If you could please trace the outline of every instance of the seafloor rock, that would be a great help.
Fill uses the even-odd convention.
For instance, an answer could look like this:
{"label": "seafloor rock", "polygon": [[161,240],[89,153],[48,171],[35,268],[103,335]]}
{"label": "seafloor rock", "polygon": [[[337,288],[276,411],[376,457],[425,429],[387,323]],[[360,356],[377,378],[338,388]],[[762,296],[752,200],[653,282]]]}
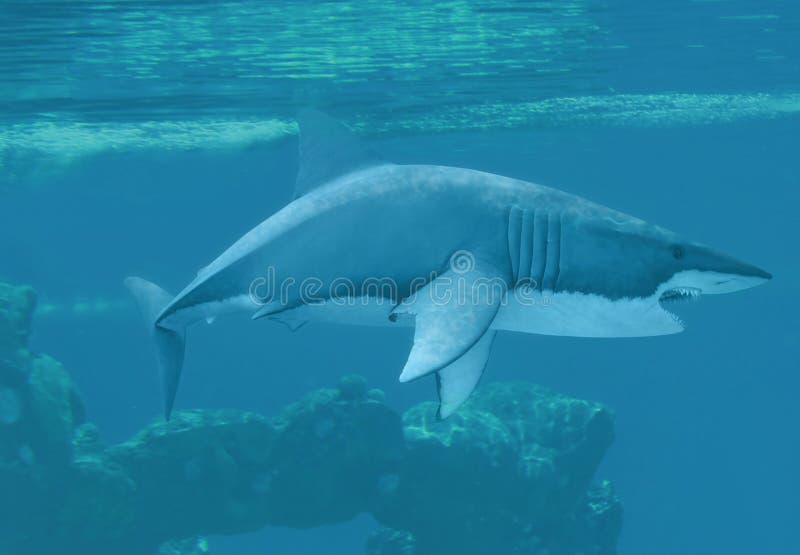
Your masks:
{"label": "seafloor rock", "polygon": [[[28,554],[49,552],[62,509],[68,505],[67,499],[81,481],[72,457],[73,428],[84,420],[83,405],[69,376],[61,365],[49,357],[30,353],[27,346],[35,297],[30,288],[14,287],[0,283],[0,493],[0,553]],[[43,534],[41,530],[49,530],[51,534]]]}
{"label": "seafloor rock", "polygon": [[301,528],[346,521],[368,511],[385,527],[366,542],[369,555],[431,555],[439,553],[533,555],[612,555],[622,520],[621,505],[608,482],[591,485],[594,472],[613,438],[613,416],[604,406],[561,396],[528,384],[495,384],[484,387],[460,410],[444,423],[436,420],[434,403],[419,404],[400,416],[384,404],[384,392],[369,389],[363,377],[345,376],[336,388],[314,391],[273,418],[239,411],[184,411],[168,422],[157,421],[123,444],[104,446],[96,427],[85,422],[83,404],[63,366],[47,356],[31,354],[26,345],[34,299],[29,289],[0,285],[0,554],[65,553],[135,555],[208,553],[208,542],[196,539],[212,534],[236,534],[273,524]]}
{"label": "seafloor rock", "polygon": [[67,372],[58,362],[49,357],[30,353],[27,346],[32,315],[35,305],[35,296],[32,290],[26,287],[14,287],[0,282],[0,457],[5,453],[7,459],[9,447],[16,453],[23,444],[30,450],[32,455],[49,464],[65,465],[69,462],[73,428],[84,421],[84,411],[82,401]]}
{"label": "seafloor rock", "polygon": [[[312,393],[299,402],[289,406],[275,422],[278,433],[271,465],[271,494],[281,502],[272,506],[271,523],[296,527],[308,527],[348,520],[367,510],[384,476],[395,472],[404,450],[400,416],[368,392],[363,378],[344,378],[337,389],[321,390]],[[353,380],[361,380],[363,387],[353,388]]]}
{"label": "seafloor rock", "polygon": [[124,552],[118,546],[120,542],[130,544],[129,538],[139,536],[135,526],[133,510],[137,486],[124,468],[100,457],[86,456],[77,458],[68,472],[64,476],[69,482],[69,487],[65,488],[56,505],[56,520],[49,528],[50,537],[65,546],[70,546],[73,552],[95,552],[102,546],[112,552]]}
{"label": "seafloor rock", "polygon": [[0,385],[18,384],[24,380],[29,364],[29,355],[27,347],[31,321],[36,302],[35,292],[30,287],[16,287],[0,281]]}
{"label": "seafloor rock", "polygon": [[[470,402],[446,421],[438,421],[435,416],[436,406],[430,402],[418,405],[407,411],[403,418],[407,452],[394,488],[386,492],[373,510],[379,521],[392,528],[412,531],[417,543],[415,554],[422,555],[451,551],[463,554],[506,553],[612,553],[618,529],[609,525],[607,537],[588,534],[575,534],[580,517],[585,511],[587,486],[603,454],[613,440],[613,415],[603,406],[557,395],[537,386],[516,383],[490,385],[481,389]],[[522,546],[538,546],[532,550]]]}
{"label": "seafloor rock", "polygon": [[415,555],[416,551],[416,542],[414,536],[410,532],[394,530],[387,528],[381,528],[370,535],[367,541],[366,550],[366,555]]}
{"label": "seafloor rock", "polygon": [[268,524],[301,528],[346,521],[365,511],[382,475],[395,468],[404,449],[399,416],[384,405],[366,396],[366,387],[354,391],[351,377],[344,388],[316,391],[288,407],[278,418],[268,419],[258,415],[233,411],[187,411],[177,413],[170,422],[157,422],[126,443],[109,448],[103,455],[109,463],[125,468],[136,485],[133,504],[136,508],[133,525],[140,536],[150,538],[153,545],[177,537],[189,537],[204,534],[231,534],[256,530]]}
{"label": "seafloor rock", "polygon": [[204,538],[193,538],[191,539],[166,542],[158,550],[157,555],[205,555],[209,553],[209,542]]}
{"label": "seafloor rock", "polygon": [[42,460],[61,465],[69,462],[71,451],[74,429],[85,421],[85,410],[82,400],[69,375],[60,363],[45,355],[37,355],[33,359],[25,396],[26,415],[25,424],[33,428],[25,433],[31,438],[33,449]]}

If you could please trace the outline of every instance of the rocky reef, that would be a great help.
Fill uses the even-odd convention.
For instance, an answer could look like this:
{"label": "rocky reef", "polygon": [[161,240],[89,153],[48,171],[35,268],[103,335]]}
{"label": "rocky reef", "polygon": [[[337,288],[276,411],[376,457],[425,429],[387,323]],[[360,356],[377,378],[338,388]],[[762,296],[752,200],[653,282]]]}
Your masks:
{"label": "rocky reef", "polygon": [[600,404],[568,398],[528,383],[487,384],[450,419],[438,422],[434,403],[419,404],[401,415],[385,404],[382,391],[369,389],[362,377],[344,376],[335,388],[313,391],[272,418],[241,411],[183,411],[168,421],[156,421],[123,444],[104,446],[96,427],[86,421],[82,401],[63,366],[48,356],[29,352],[27,342],[36,298],[32,290],[0,283],[0,492],[0,553],[18,554],[63,553],[138,555],[191,555],[211,552],[204,536],[248,532],[270,525],[306,528],[346,521],[368,512],[383,526],[365,541],[368,555],[431,555],[439,553],[533,555],[613,555],[622,520],[622,507],[609,482],[593,483],[596,468],[613,440],[613,414]]}

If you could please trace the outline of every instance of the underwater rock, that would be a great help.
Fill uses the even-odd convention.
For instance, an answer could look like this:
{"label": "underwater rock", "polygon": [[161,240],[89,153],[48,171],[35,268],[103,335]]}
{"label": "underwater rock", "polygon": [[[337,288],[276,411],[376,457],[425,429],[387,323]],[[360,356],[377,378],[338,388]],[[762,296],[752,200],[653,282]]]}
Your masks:
{"label": "underwater rock", "polygon": [[251,480],[267,467],[275,434],[274,429],[266,418],[254,414],[231,411],[184,411],[175,414],[169,422],[156,422],[125,443],[108,448],[104,456],[109,463],[124,468],[136,485],[134,525],[140,535],[153,547],[172,539],[198,536],[205,532],[230,534],[252,530],[267,523],[261,513],[265,510],[266,501],[250,489]]}
{"label": "underwater rock", "polygon": [[19,393],[13,389],[6,387],[0,386],[0,426],[7,426],[15,424],[19,421],[22,413],[22,402]]}
{"label": "underwater rock", "polygon": [[41,466],[24,459],[30,451],[26,451],[25,446],[20,446],[14,451],[23,450],[10,457],[6,452],[0,459],[0,535],[0,553],[19,555],[35,554],[48,552],[42,545],[42,530],[47,530],[55,520],[53,505],[58,499],[53,493],[53,482]]}
{"label": "underwater rock", "polygon": [[273,523],[296,527],[304,527],[346,521],[367,510],[377,490],[382,474],[396,471],[404,450],[400,416],[383,404],[366,396],[366,387],[360,387],[360,401],[350,401],[352,389],[348,388],[348,395],[341,390],[320,390],[312,393],[299,402],[288,407],[276,421],[279,433],[275,446],[273,493],[284,500],[280,511],[273,516]]}
{"label": "underwater rock", "polygon": [[76,458],[92,455],[100,455],[107,448],[101,438],[99,429],[93,424],[88,422],[81,425],[75,429],[72,442],[73,452]]}
{"label": "underwater rock", "polygon": [[416,551],[416,542],[411,532],[394,530],[387,528],[382,528],[372,533],[367,540],[366,549],[366,555],[415,555]]}
{"label": "underwater rock", "polygon": [[0,457],[8,459],[11,454],[19,454],[22,447],[27,455],[23,457],[33,465],[36,460],[48,466],[63,467],[68,466],[71,456],[73,429],[85,420],[84,406],[69,375],[60,363],[45,355],[35,355],[29,352],[27,347],[32,315],[36,302],[35,293],[29,287],[16,287],[0,282]]}
{"label": "underwater rock", "polygon": [[32,437],[31,444],[43,459],[59,464],[67,464],[71,456],[74,429],[85,421],[85,409],[81,398],[69,375],[60,363],[45,355],[38,355],[33,360],[26,390],[26,412],[25,427],[29,428],[27,434]]}
{"label": "underwater rock", "polygon": [[570,538],[568,548],[559,530],[577,530],[570,524],[579,519],[589,483],[605,451],[613,440],[613,415],[604,406],[561,396],[529,384],[490,384],[477,391],[465,406],[445,421],[437,421],[435,403],[416,405],[404,414],[403,421],[407,450],[394,491],[385,494],[373,511],[379,522],[393,529],[410,530],[416,538],[418,555],[449,551],[465,554],[504,553],[612,553],[596,547],[615,543],[619,528],[613,519],[608,519],[607,536],[598,539],[587,533]]}
{"label": "underwater rock", "polygon": [[205,555],[209,553],[209,542],[204,538],[193,538],[185,540],[171,541],[164,544],[158,550],[157,555]]}
{"label": "underwater rock", "polygon": [[11,344],[16,347],[26,348],[31,326],[33,312],[36,304],[36,295],[32,288],[24,286],[16,286],[0,281],[0,337],[4,339],[3,345]]}
{"label": "underwater rock", "polygon": [[59,500],[55,522],[49,531],[53,538],[59,538],[61,545],[82,546],[81,553],[99,546],[114,546],[120,541],[139,533],[134,528],[134,503],[137,486],[130,477],[125,469],[100,457],[86,456],[75,460],[66,476],[69,480],[69,486]]}
{"label": "underwater rock", "polygon": [[55,533],[42,534],[42,530],[54,531],[58,526],[60,508],[67,506],[67,498],[79,482],[72,455],[73,429],[85,420],[83,404],[67,372],[58,362],[44,355],[33,355],[27,349],[32,313],[35,306],[35,296],[31,288],[11,286],[0,282],[0,493],[0,552],[19,554],[52,552]]}
{"label": "underwater rock", "polygon": [[357,401],[362,400],[367,394],[367,382],[364,377],[357,375],[348,375],[340,378],[337,389],[338,389],[342,399]]}
{"label": "underwater rock", "polygon": [[[471,403],[470,410],[489,411],[502,421],[518,447],[519,472],[528,480],[546,479],[557,490],[548,498],[547,513],[570,510],[586,490],[605,453],[614,440],[614,416],[612,411],[600,404],[559,395],[540,386],[527,383],[499,383],[483,388]],[[554,508],[556,502],[562,503]]]}
{"label": "underwater rock", "polygon": [[29,365],[29,355],[27,348],[32,317],[36,302],[36,295],[30,287],[18,287],[0,282],[0,385],[19,385],[24,382]]}
{"label": "underwater rock", "polygon": [[[590,543],[595,549],[586,553],[611,554],[616,553],[616,542],[623,523],[623,511],[621,501],[614,491],[612,484],[607,479],[598,484],[590,487],[586,494],[582,503],[575,515],[575,519],[562,531],[558,540],[562,546],[577,538],[584,538],[589,541],[582,544]],[[579,546],[575,545],[575,553]]]}
{"label": "underwater rock", "polygon": [[134,525],[140,536],[150,538],[149,543],[155,545],[176,537],[191,537],[210,534],[233,534],[256,530],[268,524],[303,528],[346,521],[366,511],[382,472],[394,468],[402,453],[403,443],[399,416],[384,405],[366,397],[365,387],[359,401],[334,389],[316,391],[290,406],[278,418],[270,419],[254,414],[234,411],[186,411],[175,414],[170,422],[156,422],[128,442],[106,449],[104,456],[109,463],[125,468],[136,486],[133,505],[139,508]]}
{"label": "underwater rock", "polygon": [[51,517],[48,510],[49,492],[47,474],[44,468],[36,464],[36,455],[29,442],[35,438],[26,433],[26,381],[30,358],[27,348],[31,316],[35,303],[35,297],[31,289],[0,283],[0,493],[0,553],[25,553],[22,548]]}
{"label": "underwater rock", "polygon": [[385,393],[380,389],[374,388],[367,391],[367,397],[372,400],[381,403],[385,402]]}

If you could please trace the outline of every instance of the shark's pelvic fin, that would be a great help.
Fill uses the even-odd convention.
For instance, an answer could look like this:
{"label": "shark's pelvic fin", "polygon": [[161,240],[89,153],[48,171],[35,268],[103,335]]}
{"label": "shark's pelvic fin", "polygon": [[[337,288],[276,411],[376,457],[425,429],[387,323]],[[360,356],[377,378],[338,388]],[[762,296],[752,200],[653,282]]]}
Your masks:
{"label": "shark's pelvic fin", "polygon": [[299,168],[295,188],[295,198],[300,197],[316,187],[344,174],[367,167],[384,163],[371,149],[362,144],[352,131],[339,122],[318,111],[309,109],[298,113],[299,137]]}
{"label": "shark's pelvic fin", "polygon": [[185,329],[176,330],[160,326],[155,323],[162,310],[171,302],[173,296],[154,284],[138,277],[129,277],[123,282],[136,300],[146,324],[148,332],[155,344],[158,363],[161,375],[162,386],[164,395],[164,403],[165,418],[169,419],[179,382],[182,369],[185,349]]}
{"label": "shark's pelvic fin", "polygon": [[436,375],[437,390],[440,403],[436,416],[440,419],[445,419],[458,409],[468,398],[477,385],[484,372],[496,333],[494,330],[489,330],[483,336],[469,351],[448,366],[438,371]]}
{"label": "shark's pelvic fin", "polygon": [[256,312],[251,315],[251,319],[255,320],[271,316],[285,309],[278,303],[267,303],[260,307]]}
{"label": "shark's pelvic fin", "polygon": [[472,267],[467,269],[451,269],[434,279],[398,305],[391,313],[390,319],[395,320],[401,316],[410,315],[415,317],[415,329],[413,346],[399,379],[404,383],[444,368],[466,353],[488,330],[498,311],[505,291],[502,280],[493,279],[499,274],[491,268],[484,269]]}

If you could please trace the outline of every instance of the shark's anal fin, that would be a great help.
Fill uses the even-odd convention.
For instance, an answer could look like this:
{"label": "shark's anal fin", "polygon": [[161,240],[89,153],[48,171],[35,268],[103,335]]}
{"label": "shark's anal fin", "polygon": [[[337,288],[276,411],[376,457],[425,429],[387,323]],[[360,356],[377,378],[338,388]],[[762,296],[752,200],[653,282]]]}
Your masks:
{"label": "shark's anal fin", "polygon": [[306,109],[298,113],[299,137],[299,168],[295,186],[295,198],[299,197],[313,189],[337,177],[356,170],[383,163],[381,159],[369,148],[362,144],[352,131],[339,122],[316,110]]}
{"label": "shark's anal fin", "polygon": [[286,320],[279,318],[270,318],[283,324],[293,333],[297,331],[308,323],[307,321],[295,320]]}
{"label": "shark's anal fin", "polygon": [[264,318],[284,324],[290,331],[294,332],[298,330],[306,324],[306,320],[299,319],[293,316],[294,311],[279,303],[272,302],[261,306],[250,318],[255,320]]}
{"label": "shark's anal fin", "polygon": [[446,367],[438,371],[436,376],[437,390],[440,403],[436,416],[440,419],[445,419],[458,409],[468,398],[479,382],[484,372],[496,333],[494,330],[488,330],[471,349],[458,359]]}
{"label": "shark's anal fin", "polygon": [[400,382],[407,382],[444,368],[462,356],[485,335],[497,313],[505,293],[504,282],[496,277],[498,273],[490,266],[482,268],[472,260],[471,267],[461,268],[455,266],[430,282],[399,304],[391,313],[390,319],[394,320],[401,316],[413,316],[415,328],[413,346],[400,377]]}

